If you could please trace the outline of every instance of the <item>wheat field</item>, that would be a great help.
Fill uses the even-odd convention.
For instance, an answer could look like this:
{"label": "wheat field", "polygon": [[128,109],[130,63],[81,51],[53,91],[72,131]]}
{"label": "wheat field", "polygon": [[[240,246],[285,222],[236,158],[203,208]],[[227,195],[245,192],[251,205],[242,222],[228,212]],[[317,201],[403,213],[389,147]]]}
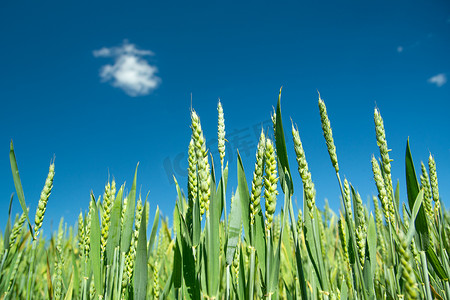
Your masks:
{"label": "wheat field", "polygon": [[[79,216],[77,224],[66,224],[61,217],[58,230],[46,238],[40,233],[53,184],[56,165],[52,162],[36,209],[28,208],[24,198],[13,143],[10,148],[11,167],[15,185],[15,196],[10,201],[20,201],[23,214],[9,217],[0,239],[0,299],[251,299],[450,299],[449,273],[450,231],[450,212],[444,210],[439,192],[436,162],[431,154],[427,163],[421,163],[418,179],[408,141],[406,146],[405,163],[407,193],[401,196],[398,185],[393,184],[389,154],[382,117],[378,108],[374,110],[375,137],[379,148],[379,157],[372,156],[373,183],[379,194],[373,196],[373,210],[369,211],[356,190],[347,179],[341,180],[337,152],[325,104],[319,95],[318,107],[324,139],[340,191],[341,210],[333,211],[327,206],[320,208],[316,206],[316,192],[312,174],[309,169],[299,130],[295,123],[282,126],[281,92],[272,118],[274,137],[262,131],[255,153],[254,170],[245,170],[239,152],[236,170],[238,186],[227,188],[229,168],[226,158],[226,138],[224,110],[218,102],[218,147],[221,169],[215,169],[201,126],[200,118],[194,110],[190,111],[192,135],[188,148],[188,186],[180,188],[175,177],[177,195],[172,221],[160,217],[159,208],[151,212],[149,202],[136,192],[138,172],[137,165],[131,187],[118,186],[114,180],[107,182],[102,198],[91,195],[89,206]],[[297,166],[289,165],[285,140],[292,138]],[[303,201],[301,210],[294,211],[292,201],[294,195]],[[297,168],[302,182],[293,182],[291,174]]]}

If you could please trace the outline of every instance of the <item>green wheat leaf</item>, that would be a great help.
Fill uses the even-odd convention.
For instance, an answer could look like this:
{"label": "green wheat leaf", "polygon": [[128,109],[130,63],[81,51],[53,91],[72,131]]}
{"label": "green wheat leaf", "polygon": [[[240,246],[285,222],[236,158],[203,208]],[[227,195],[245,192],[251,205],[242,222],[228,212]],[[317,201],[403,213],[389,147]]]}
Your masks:
{"label": "green wheat leaf", "polygon": [[[134,273],[134,280],[133,291],[134,299],[146,299],[147,291],[148,276],[147,257],[147,235],[146,230],[145,217],[139,229],[139,233],[136,252],[136,257]],[[147,207],[144,202],[144,210],[141,214],[145,216]]]}
{"label": "green wheat leaf", "polygon": [[132,186],[130,192],[127,197],[128,199],[128,203],[126,207],[125,216],[124,222],[122,230],[120,245],[121,252],[126,253],[129,249],[131,245],[131,239],[133,231],[134,215],[135,211],[136,191],[136,186],[137,172],[139,164],[137,164],[133,181]]}
{"label": "green wheat leaf", "polygon": [[242,225],[242,215],[241,211],[242,209],[239,195],[237,193],[231,206],[228,227],[228,238],[226,252],[226,263],[228,266],[232,264],[236,249],[236,248],[241,237],[240,232]]}
{"label": "green wheat leaf", "polygon": [[100,228],[100,224],[98,210],[95,198],[91,191],[91,199],[93,210],[91,213],[90,251],[90,255],[94,276],[94,282],[96,290],[99,296],[103,294],[102,276],[101,272],[102,270],[102,266],[100,256],[100,242],[101,244],[100,235],[101,237]]}
{"label": "green wheat leaf", "polygon": [[106,248],[107,256],[107,264],[110,265],[112,264],[114,255],[115,248],[119,246],[120,242],[121,234],[120,225],[122,205],[122,202],[124,186],[122,185],[118,192],[114,202],[113,207],[111,211],[110,228],[108,236],[107,244]]}
{"label": "green wheat leaf", "polygon": [[14,150],[13,142],[11,139],[10,148],[10,152],[9,154],[12,173],[16,191],[20,204],[24,213],[26,217],[31,234],[34,236],[34,232],[28,215],[28,211],[21,182],[18,168]]}

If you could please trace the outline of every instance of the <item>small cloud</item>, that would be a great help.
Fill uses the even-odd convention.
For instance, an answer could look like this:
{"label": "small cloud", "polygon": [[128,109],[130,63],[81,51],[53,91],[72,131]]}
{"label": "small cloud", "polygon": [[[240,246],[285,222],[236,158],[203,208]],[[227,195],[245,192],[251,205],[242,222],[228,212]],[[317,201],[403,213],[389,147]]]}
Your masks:
{"label": "small cloud", "polygon": [[137,49],[135,45],[124,41],[123,46],[108,48],[104,47],[98,50],[93,51],[93,55],[96,57],[109,57],[114,58],[114,64],[103,65],[100,71],[100,76],[104,82],[109,82],[115,87],[121,88],[123,90],[129,95],[133,97],[146,95],[157,88],[162,80],[156,75],[158,71],[157,67],[149,64],[147,60],[142,57],[154,55],[152,51]]}
{"label": "small cloud", "polygon": [[429,78],[427,81],[432,84],[434,84],[438,87],[440,87],[447,83],[447,78],[445,73],[441,73],[439,74],[438,74]]}
{"label": "small cloud", "polygon": [[96,57],[109,57],[111,54],[111,49],[104,47],[98,50],[94,50],[93,52],[93,55]]}
{"label": "small cloud", "polygon": [[402,53],[404,49],[403,46],[398,46],[396,50],[397,50],[398,53]]}

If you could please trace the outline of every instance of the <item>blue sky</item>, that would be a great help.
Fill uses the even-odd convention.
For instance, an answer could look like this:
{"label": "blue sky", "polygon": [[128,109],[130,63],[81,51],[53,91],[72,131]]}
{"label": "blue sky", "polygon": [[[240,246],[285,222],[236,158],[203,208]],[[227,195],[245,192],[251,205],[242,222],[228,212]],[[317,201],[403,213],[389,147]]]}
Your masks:
{"label": "blue sky", "polygon": [[[282,106],[285,127],[289,128],[291,118],[298,125],[317,192],[317,203],[322,208],[326,197],[334,209],[339,209],[339,192],[321,131],[317,102],[317,90],[327,104],[342,174],[351,181],[365,200],[377,191],[372,178],[370,159],[372,154],[378,155],[373,124],[373,110],[376,105],[383,115],[393,166],[393,180],[400,180],[402,201],[406,196],[404,181],[404,156],[406,140],[409,135],[417,169],[421,160],[426,161],[430,152],[435,156],[442,200],[449,208],[450,154],[449,122],[450,94],[450,6],[448,1],[310,1],[227,3],[215,1],[199,2],[138,1],[128,3],[113,1],[76,2],[58,1],[31,2],[2,1],[0,5],[0,27],[2,39],[0,50],[0,97],[2,104],[0,115],[0,148],[4,149],[0,158],[0,208],[5,218],[10,195],[14,190],[8,157],[9,141],[13,138],[26,199],[33,216],[51,159],[55,156],[56,170],[53,190],[45,217],[45,230],[56,227],[61,216],[74,225],[78,213],[88,207],[90,190],[100,196],[109,176],[114,177],[119,185],[126,181],[130,188],[135,166],[139,161],[138,185],[145,197],[148,191],[152,215],[158,204],[164,214],[171,217],[177,192],[169,179],[174,172],[185,191],[187,148],[190,138],[190,93],[212,152],[216,154],[217,102],[220,97],[224,108],[228,138],[227,151],[231,174],[228,195],[236,188],[236,148],[240,149],[249,180],[252,172],[259,128],[270,126],[270,112],[276,104],[279,88],[283,85]],[[297,188],[295,197],[300,197],[300,178],[296,170],[291,138],[287,131],[288,153]],[[21,211],[15,200],[13,212]]]}

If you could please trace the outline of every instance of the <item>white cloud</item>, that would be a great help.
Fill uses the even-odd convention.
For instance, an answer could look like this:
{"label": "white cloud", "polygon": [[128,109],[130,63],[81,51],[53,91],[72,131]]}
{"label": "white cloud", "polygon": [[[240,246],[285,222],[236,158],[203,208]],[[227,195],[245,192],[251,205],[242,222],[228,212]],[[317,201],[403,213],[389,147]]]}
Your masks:
{"label": "white cloud", "polygon": [[124,41],[123,46],[108,48],[104,47],[98,50],[93,51],[93,55],[96,57],[110,57],[114,58],[114,64],[108,64],[103,66],[100,71],[100,75],[102,81],[109,82],[115,87],[121,88],[123,90],[129,95],[133,97],[146,95],[157,88],[162,80],[156,75],[158,71],[157,67],[149,64],[147,60],[142,57],[153,55],[153,51],[137,49],[135,45]]}
{"label": "white cloud", "polygon": [[404,49],[402,46],[398,46],[397,48],[397,52],[400,53],[402,53]]}
{"label": "white cloud", "polygon": [[439,74],[438,74],[429,78],[428,81],[430,83],[434,84],[438,87],[440,87],[447,83],[447,78],[445,73],[441,73]]}
{"label": "white cloud", "polygon": [[93,53],[95,57],[107,57],[111,55],[111,50],[108,48],[104,47],[98,50],[94,50]]}

